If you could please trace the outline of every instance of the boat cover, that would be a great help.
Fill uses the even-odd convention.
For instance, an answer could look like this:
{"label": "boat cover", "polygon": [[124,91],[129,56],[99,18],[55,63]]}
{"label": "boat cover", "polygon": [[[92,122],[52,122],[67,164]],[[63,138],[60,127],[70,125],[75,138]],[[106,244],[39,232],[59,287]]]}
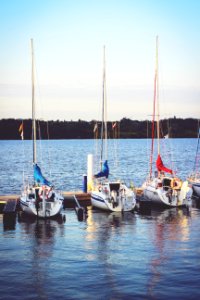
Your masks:
{"label": "boat cover", "polygon": [[108,178],[109,174],[109,171],[108,162],[106,159],[102,167],[102,171],[101,171],[95,175],[93,176],[96,178],[104,177]]}
{"label": "boat cover", "polygon": [[160,155],[158,155],[156,163],[156,168],[157,166],[158,171],[163,171],[171,174],[174,172],[172,170],[165,167],[163,163]]}
{"label": "boat cover", "polygon": [[42,185],[52,186],[51,185],[51,184],[42,174],[40,167],[36,164],[34,166],[34,180],[38,183]]}

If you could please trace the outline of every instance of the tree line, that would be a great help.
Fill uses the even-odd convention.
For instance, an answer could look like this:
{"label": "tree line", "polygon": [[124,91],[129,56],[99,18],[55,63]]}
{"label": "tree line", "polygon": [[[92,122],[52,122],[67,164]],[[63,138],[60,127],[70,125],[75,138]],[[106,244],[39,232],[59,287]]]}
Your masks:
{"label": "tree line", "polygon": [[[46,139],[85,139],[100,138],[101,134],[101,122],[93,120],[89,121],[77,120],[79,121],[43,121],[36,121],[37,127],[37,138]],[[108,131],[108,136],[111,138],[151,138],[152,134],[152,121],[146,120],[142,121],[134,120],[128,118],[124,118],[119,121],[107,123]],[[198,125],[198,119],[190,118],[184,119],[175,117],[168,119],[164,119],[160,121],[160,133],[161,137],[168,136],[172,138],[193,138],[197,137]],[[26,119],[22,120],[18,119],[0,119],[0,140],[15,140],[22,139],[19,130],[20,126],[23,122],[23,138],[27,140],[32,139],[32,119]],[[155,131],[156,129],[156,123],[155,125]]]}

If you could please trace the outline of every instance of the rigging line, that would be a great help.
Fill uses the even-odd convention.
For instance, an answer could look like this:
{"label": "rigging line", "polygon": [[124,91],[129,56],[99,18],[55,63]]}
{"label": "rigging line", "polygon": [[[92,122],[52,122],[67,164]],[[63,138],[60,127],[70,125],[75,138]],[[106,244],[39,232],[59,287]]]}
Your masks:
{"label": "rigging line", "polygon": [[[23,164],[23,188],[27,187],[26,186],[26,180],[28,183],[28,178],[31,177],[30,174],[31,174],[32,175],[32,171],[31,169],[31,173],[30,173],[30,169],[31,164],[29,160],[28,161],[28,156],[27,154],[26,156],[27,150],[25,154],[25,145],[24,134],[25,130],[24,125],[24,121],[22,120],[23,135],[22,136],[22,150],[23,156],[22,154]],[[26,169],[26,174],[25,172]]]}
{"label": "rigging line", "polygon": [[197,140],[198,138],[196,152],[195,159],[194,168],[194,172],[197,172],[198,166],[198,159],[199,145],[200,134],[199,119],[198,122],[198,129]]}
{"label": "rigging line", "polygon": [[25,187],[25,170],[24,166],[25,158],[25,152],[24,137],[24,123],[22,119],[22,131],[23,129],[22,138],[22,147],[23,151],[22,149],[23,153],[23,190]]}
{"label": "rigging line", "polygon": [[40,156],[40,161],[42,167],[43,164],[43,155],[42,146],[42,142],[41,129],[40,122],[41,121],[37,120],[38,128],[39,140],[40,154],[39,152]]}
{"label": "rigging line", "polygon": [[[113,146],[113,152],[114,154],[113,153],[114,161],[114,166],[117,166],[117,154],[116,150],[117,152],[116,137],[116,122],[112,122],[111,125],[111,127],[112,131],[111,129],[112,134]],[[112,150],[112,147],[111,148]]]}
{"label": "rigging line", "polygon": [[[149,157],[149,128],[148,124],[149,126],[149,122],[147,119],[147,133],[146,137],[147,135],[146,143],[147,157]],[[149,168],[150,166],[148,161],[147,163],[147,168],[149,175],[150,173],[150,169]]]}
{"label": "rigging line", "polygon": [[52,173],[51,168],[51,157],[50,148],[50,144],[49,146],[50,141],[49,136],[50,138],[49,131],[49,124],[48,119],[46,123],[47,125],[47,133],[48,145],[47,149],[48,153],[48,157],[49,169],[49,175],[51,180],[52,178],[51,177]]}
{"label": "rigging line", "polygon": [[119,122],[116,121],[115,124],[116,122],[116,126],[114,128],[114,135],[115,151],[115,155],[116,167],[120,166],[119,165],[118,152],[119,146],[118,131]]}
{"label": "rigging line", "polygon": [[95,163],[94,166],[95,170],[94,170],[95,172],[95,174],[98,169],[97,163],[95,162],[99,161],[98,152],[98,122],[97,122],[95,123],[94,124],[93,130],[94,136],[94,159]]}
{"label": "rigging line", "polygon": [[174,157],[173,153],[172,149],[173,150],[171,138],[170,123],[170,119],[168,118],[167,122],[168,134],[169,146],[170,150],[169,155],[172,168],[173,171],[174,169],[177,173],[177,168],[175,166],[174,161]]}

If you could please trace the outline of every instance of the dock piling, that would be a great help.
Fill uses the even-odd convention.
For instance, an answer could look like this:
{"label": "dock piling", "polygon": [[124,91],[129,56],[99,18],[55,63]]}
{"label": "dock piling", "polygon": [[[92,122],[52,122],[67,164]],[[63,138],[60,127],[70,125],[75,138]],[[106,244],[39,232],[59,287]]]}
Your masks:
{"label": "dock piling", "polygon": [[79,202],[78,201],[78,200],[75,195],[73,197],[75,201],[76,205],[75,208],[77,215],[79,221],[83,221],[84,215],[84,208],[80,206]]}

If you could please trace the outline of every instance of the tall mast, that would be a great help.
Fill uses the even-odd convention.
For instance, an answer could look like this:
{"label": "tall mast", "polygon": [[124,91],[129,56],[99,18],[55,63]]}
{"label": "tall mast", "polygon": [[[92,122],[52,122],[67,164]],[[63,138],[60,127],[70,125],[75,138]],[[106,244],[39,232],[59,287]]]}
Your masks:
{"label": "tall mast", "polygon": [[[106,86],[106,68],[105,51],[105,47],[104,45],[103,52],[103,75],[102,100],[102,118],[101,135],[101,143],[102,141],[101,148],[101,165],[102,167],[103,157],[103,152],[105,151],[105,156],[105,160],[107,160],[107,103]],[[105,144],[105,150],[104,149],[104,142]]]}
{"label": "tall mast", "polygon": [[104,93],[103,91],[104,97],[104,111],[105,115],[104,118],[105,134],[105,160],[107,160],[107,155],[108,157],[107,152],[108,152],[107,147],[107,101],[106,84],[106,64],[105,49],[105,45],[104,47]]}
{"label": "tall mast", "polygon": [[155,72],[156,76],[156,96],[157,112],[157,140],[158,152],[158,156],[160,153],[160,127],[159,116],[160,118],[159,113],[160,113],[159,110],[159,85],[158,68],[158,35],[156,38],[156,68]]}
{"label": "tall mast", "polygon": [[33,43],[33,39],[31,39],[31,48],[32,66],[32,122],[33,140],[33,164],[36,164],[37,160],[36,155],[36,128],[35,111],[35,95],[34,78],[34,52]]}
{"label": "tall mast", "polygon": [[156,119],[157,129],[158,147],[158,154],[160,154],[160,150],[159,139],[160,135],[159,134],[160,129],[159,128],[159,112],[158,93],[158,36],[156,36],[156,59],[155,66],[154,85],[154,91],[153,104],[153,108],[152,127],[152,137],[151,146],[150,165],[150,179],[152,175],[152,167],[153,157],[154,147],[155,129],[155,122],[156,104],[157,106],[157,121]]}

